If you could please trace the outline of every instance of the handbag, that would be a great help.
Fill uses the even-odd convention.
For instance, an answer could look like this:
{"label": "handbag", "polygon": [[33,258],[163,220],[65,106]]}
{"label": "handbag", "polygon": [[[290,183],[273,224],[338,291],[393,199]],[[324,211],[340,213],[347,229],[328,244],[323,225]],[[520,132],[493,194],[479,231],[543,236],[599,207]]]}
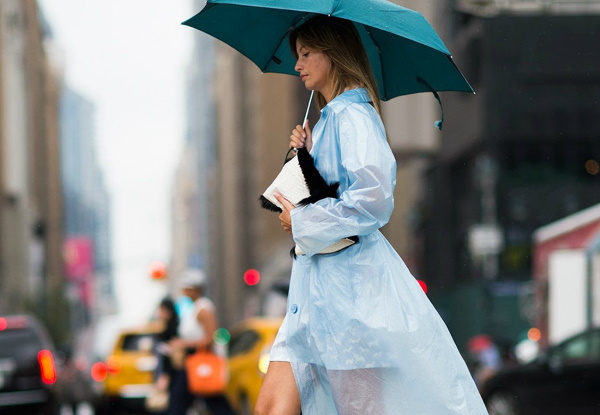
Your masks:
{"label": "handbag", "polygon": [[210,351],[204,350],[200,350],[186,358],[185,364],[189,391],[193,394],[205,396],[218,394],[224,391],[229,379],[229,373],[227,361],[225,357],[217,355]]}
{"label": "handbag", "polygon": [[[275,191],[279,193],[297,207],[312,203],[327,197],[336,198],[339,183],[328,184],[319,172],[315,165],[314,160],[306,148],[301,148],[296,151],[296,156],[288,157],[293,149],[287,151],[283,168],[272,183],[259,198],[262,208],[276,212],[281,212],[283,207],[274,196]],[[318,254],[326,254],[338,252],[358,242],[358,235],[342,239],[324,249]],[[302,249],[296,245],[292,250],[291,256],[304,255]]]}

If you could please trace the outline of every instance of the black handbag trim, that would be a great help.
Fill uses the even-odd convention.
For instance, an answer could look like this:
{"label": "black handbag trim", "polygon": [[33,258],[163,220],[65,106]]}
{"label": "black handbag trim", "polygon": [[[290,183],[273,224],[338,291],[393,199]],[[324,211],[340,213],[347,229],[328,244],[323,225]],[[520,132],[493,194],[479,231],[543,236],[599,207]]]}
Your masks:
{"label": "black handbag trim", "polygon": [[[355,235],[347,238],[346,239],[352,240],[354,243],[343,248],[337,251],[328,253],[322,253],[324,254],[319,253],[316,255],[333,255],[346,250],[347,249],[359,242],[359,237]],[[295,251],[296,247],[294,246],[290,251],[290,255],[293,259],[297,259],[297,255]]]}
{"label": "black handbag trim", "polygon": [[[319,172],[315,165],[314,160],[306,148],[297,149],[296,156],[310,194],[310,196],[298,202],[297,206],[302,206],[313,203],[324,198],[337,198],[337,193],[339,186],[339,182],[328,184]],[[271,211],[280,213],[282,210],[262,195],[259,198],[261,207]],[[293,148],[290,148],[286,154],[284,164],[294,157],[288,157]],[[295,249],[293,247],[289,254],[295,259],[296,258]],[[347,237],[357,243],[359,239],[358,236]],[[336,253],[346,249],[347,247],[336,252]]]}

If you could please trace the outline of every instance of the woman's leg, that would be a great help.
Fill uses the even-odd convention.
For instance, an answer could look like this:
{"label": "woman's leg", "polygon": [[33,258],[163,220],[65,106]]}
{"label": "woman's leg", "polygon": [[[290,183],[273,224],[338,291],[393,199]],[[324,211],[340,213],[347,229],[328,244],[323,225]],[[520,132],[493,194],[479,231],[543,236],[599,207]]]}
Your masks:
{"label": "woman's leg", "polygon": [[275,362],[271,361],[269,365],[268,370],[259,394],[254,414],[257,415],[299,415],[301,411],[300,399],[297,386],[294,378],[290,363],[288,362]]}
{"label": "woman's leg", "polygon": [[194,397],[188,390],[187,375],[184,370],[178,370],[173,373],[170,380],[169,391],[170,394],[169,399],[169,403],[167,413],[170,415],[185,415],[193,402]]}
{"label": "woman's leg", "polygon": [[388,413],[386,409],[385,400],[385,375],[389,369],[379,368],[372,368],[370,369],[338,370],[329,370],[328,375],[334,398],[337,409],[340,415],[361,415],[365,414],[374,415],[384,415]]}

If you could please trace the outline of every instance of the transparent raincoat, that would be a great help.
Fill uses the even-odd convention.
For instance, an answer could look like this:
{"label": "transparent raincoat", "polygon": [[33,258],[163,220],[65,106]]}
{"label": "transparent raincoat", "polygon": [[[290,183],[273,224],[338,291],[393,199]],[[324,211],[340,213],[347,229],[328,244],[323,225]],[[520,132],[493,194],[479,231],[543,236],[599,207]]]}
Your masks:
{"label": "transparent raincoat", "polygon": [[[293,238],[306,254],[294,259],[287,306],[287,313],[272,350],[271,360],[290,361],[301,397],[303,415],[389,415],[393,414],[424,415],[462,414],[481,415],[487,412],[468,370],[445,325],[416,280],[379,230],[389,219],[392,212],[396,170],[395,160],[387,142],[384,127],[365,90],[361,88],[347,91],[335,98],[322,110],[320,119],[313,129],[313,146],[311,153],[320,172],[327,181],[340,183],[337,199],[329,198],[291,210]],[[354,235],[359,235],[359,243],[337,253],[325,255],[315,254],[340,239]]]}

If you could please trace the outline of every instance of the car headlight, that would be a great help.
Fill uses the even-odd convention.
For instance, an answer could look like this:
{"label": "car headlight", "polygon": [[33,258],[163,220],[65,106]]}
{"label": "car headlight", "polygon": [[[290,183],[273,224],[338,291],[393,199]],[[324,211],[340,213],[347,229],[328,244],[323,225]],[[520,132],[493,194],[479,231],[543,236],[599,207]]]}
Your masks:
{"label": "car headlight", "polygon": [[259,357],[258,364],[258,368],[259,370],[263,375],[267,373],[268,368],[270,361],[270,347],[266,348],[264,348]]}

